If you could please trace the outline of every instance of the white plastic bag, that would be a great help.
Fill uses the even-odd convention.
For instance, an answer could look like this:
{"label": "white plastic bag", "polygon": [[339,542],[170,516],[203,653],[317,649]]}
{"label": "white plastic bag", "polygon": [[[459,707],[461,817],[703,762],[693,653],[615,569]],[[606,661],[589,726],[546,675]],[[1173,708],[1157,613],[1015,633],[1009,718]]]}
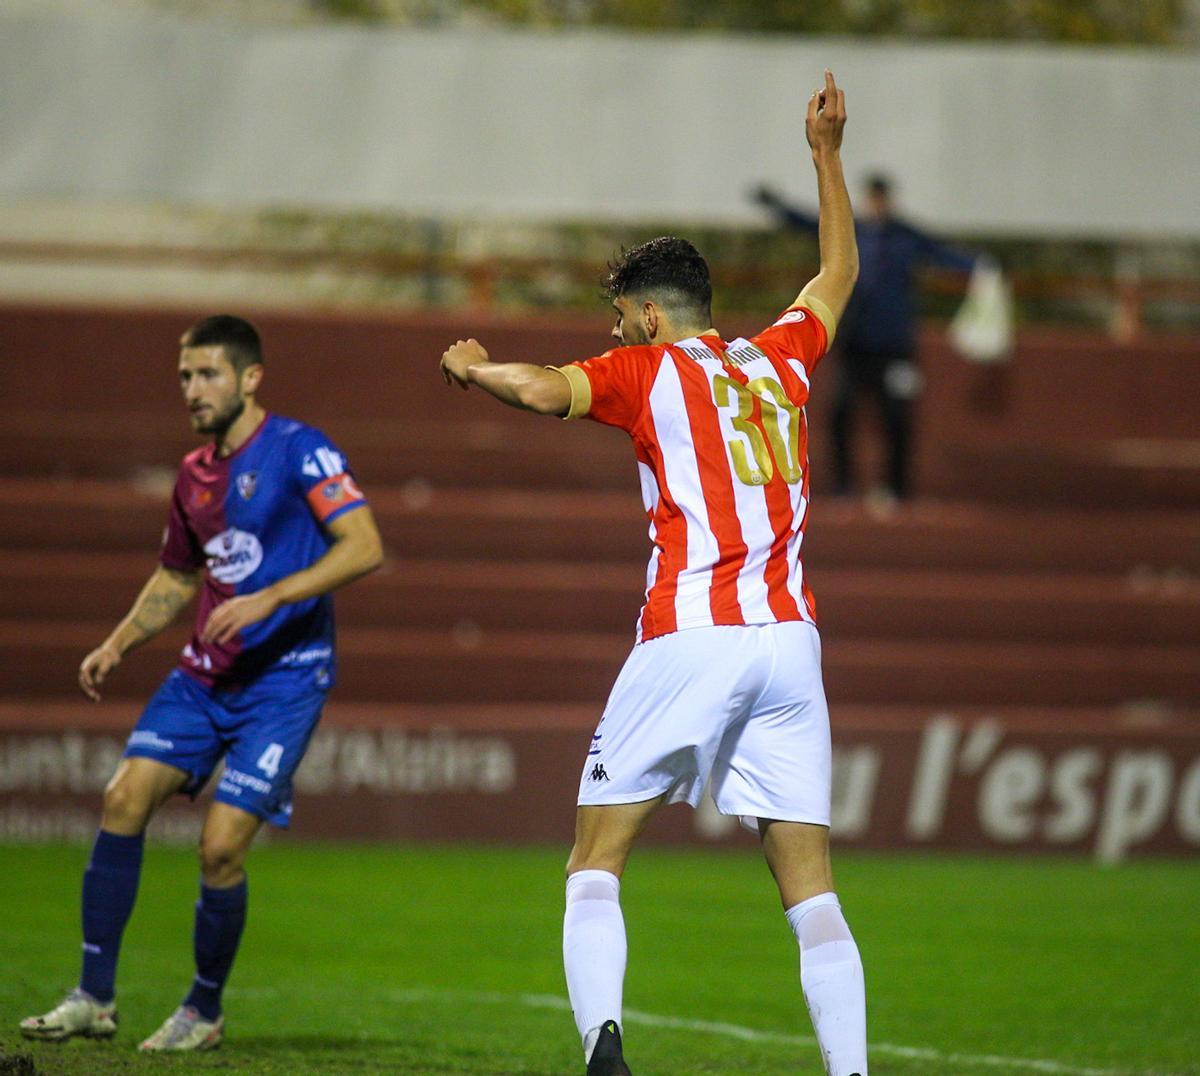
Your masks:
{"label": "white plastic bag", "polygon": [[969,361],[984,364],[1004,362],[1011,356],[1014,342],[1014,313],[1011,287],[998,267],[987,259],[980,259],[976,264],[969,279],[965,299],[949,325],[949,339],[956,352]]}

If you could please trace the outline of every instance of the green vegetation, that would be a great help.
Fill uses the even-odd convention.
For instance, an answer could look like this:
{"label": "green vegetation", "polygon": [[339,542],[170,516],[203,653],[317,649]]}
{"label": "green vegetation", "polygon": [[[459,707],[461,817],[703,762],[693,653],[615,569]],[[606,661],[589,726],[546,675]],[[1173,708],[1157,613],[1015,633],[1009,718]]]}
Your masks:
{"label": "green vegetation", "polygon": [[[138,906],[126,938],[120,981],[122,1031],[113,1043],[25,1044],[14,1031],[18,1018],[53,1004],[77,974],[77,895],[85,851],[77,847],[0,848],[0,1073],[19,1072],[17,1057],[30,1057],[37,1073],[152,1073],[217,1069],[253,1073],[561,1074],[581,1071],[577,1039],[566,1004],[559,954],[564,850],[291,845],[282,840],[257,850],[251,861],[251,919],[227,997],[228,1039],[215,1054],[180,1059],[139,1057],[134,1046],[177,1004],[189,980],[191,909],[196,883],[193,856],[179,849],[150,850]],[[1199,871],[1193,863],[1149,861],[1104,870],[1084,861],[854,855],[840,858],[840,892],[867,963],[874,1076],[969,1076],[973,1073],[1200,1073],[1200,982],[1194,974],[1200,927],[1194,911]],[[636,855],[624,887],[631,956],[626,992],[628,1053],[637,1076],[703,1073],[772,1076],[820,1071],[798,987],[794,948],[763,865],[752,851],[697,853],[646,848]],[[750,1030],[741,1038],[730,1028],[690,1029],[687,1021],[712,1021]],[[1063,1067],[1022,1065],[1018,1059],[1040,1059]],[[980,1062],[983,1055],[1014,1059],[1011,1064]]]}
{"label": "green vegetation", "polygon": [[1167,45],[1184,43],[1189,35],[1185,0],[963,0],[828,0],[819,4],[803,4],[790,0],[457,0],[315,0],[313,7],[330,17],[409,22],[442,22],[466,19],[547,27],[597,25],[642,29],[727,30],[943,39],[1032,40],[1086,44],[1134,44]]}

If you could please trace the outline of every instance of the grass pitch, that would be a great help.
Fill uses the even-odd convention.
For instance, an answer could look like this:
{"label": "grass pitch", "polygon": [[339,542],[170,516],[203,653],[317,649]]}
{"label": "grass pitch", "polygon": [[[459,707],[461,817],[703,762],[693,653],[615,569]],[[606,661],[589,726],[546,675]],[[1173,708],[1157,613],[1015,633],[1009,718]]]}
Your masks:
{"label": "grass pitch", "polygon": [[[0,847],[0,1072],[98,1074],[223,1070],[272,1074],[411,1073],[562,1076],[583,1071],[578,1042],[566,1001],[560,959],[563,849],[526,849],[290,845],[282,841],[256,849],[250,860],[251,917],[226,997],[227,1040],[219,1052],[181,1058],[139,1057],[135,1045],[177,1005],[190,979],[191,910],[197,883],[193,856],[180,849],[149,848],[137,907],[125,939],[119,981],[122,1031],[112,1043],[26,1044],[15,1030],[18,1018],[50,1007],[75,982],[78,965],[78,892],[86,851],[78,847]],[[1104,870],[1082,861],[842,855],[837,862],[840,895],[867,964],[872,1076],[1049,1073],[1070,1076],[1200,1073],[1200,868],[1189,862],[1143,862]],[[822,1072],[798,986],[795,948],[758,853],[668,851],[646,847],[635,855],[622,890],[631,951],[625,998],[627,1055],[637,1076],[707,1073],[777,1076]]]}

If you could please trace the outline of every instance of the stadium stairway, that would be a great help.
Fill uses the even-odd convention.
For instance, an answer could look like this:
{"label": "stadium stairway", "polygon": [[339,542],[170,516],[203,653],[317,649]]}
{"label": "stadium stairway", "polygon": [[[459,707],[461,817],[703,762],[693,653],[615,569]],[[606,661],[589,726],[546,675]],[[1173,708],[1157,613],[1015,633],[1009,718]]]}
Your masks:
{"label": "stadium stairway", "polygon": [[[827,684],[835,713],[901,715],[964,707],[994,707],[1050,725],[1135,707],[1189,714],[1200,706],[1200,473],[1191,387],[1195,357],[1185,343],[1168,340],[1119,351],[1097,338],[1031,336],[1008,368],[969,368],[928,340],[917,500],[884,517],[821,495],[824,398],[818,378],[813,406],[815,495],[804,553],[822,621]],[[554,720],[582,728],[594,720],[632,640],[648,548],[631,453],[622,434],[586,423],[564,425],[519,414],[442,385],[435,364],[445,342],[476,334],[497,358],[549,362],[601,351],[607,345],[604,320],[551,319],[534,325],[479,316],[396,318],[273,314],[258,319],[269,350],[264,402],[324,427],[348,454],[379,518],[390,556],[382,572],[338,596],[342,656],[337,711],[403,724],[413,717],[468,727]],[[9,370],[22,369],[0,423],[0,703],[62,726],[94,721],[74,684],[78,662],[122,614],[151,569],[175,467],[193,441],[173,383],[174,341],[198,311],[64,310],[0,307],[0,338]],[[129,659],[107,686],[104,714],[128,714],[161,677],[187,634],[182,625]]]}

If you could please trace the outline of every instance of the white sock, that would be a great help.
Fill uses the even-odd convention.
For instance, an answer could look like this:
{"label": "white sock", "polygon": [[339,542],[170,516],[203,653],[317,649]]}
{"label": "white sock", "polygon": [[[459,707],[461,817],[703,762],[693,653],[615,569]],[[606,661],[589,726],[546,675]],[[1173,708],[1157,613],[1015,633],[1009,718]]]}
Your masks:
{"label": "white sock", "polygon": [[785,912],[800,947],[802,988],[827,1072],[831,1076],[867,1075],[865,986],[861,958],[835,894],[827,892],[799,903]]}
{"label": "white sock", "polygon": [[601,870],[584,870],[573,874],[567,879],[563,939],[563,955],[569,996],[578,1030],[584,1043],[585,1057],[589,1059],[602,1023],[611,1020],[621,1023],[622,993],[627,951],[625,927],[619,901],[620,881],[613,873]]}

